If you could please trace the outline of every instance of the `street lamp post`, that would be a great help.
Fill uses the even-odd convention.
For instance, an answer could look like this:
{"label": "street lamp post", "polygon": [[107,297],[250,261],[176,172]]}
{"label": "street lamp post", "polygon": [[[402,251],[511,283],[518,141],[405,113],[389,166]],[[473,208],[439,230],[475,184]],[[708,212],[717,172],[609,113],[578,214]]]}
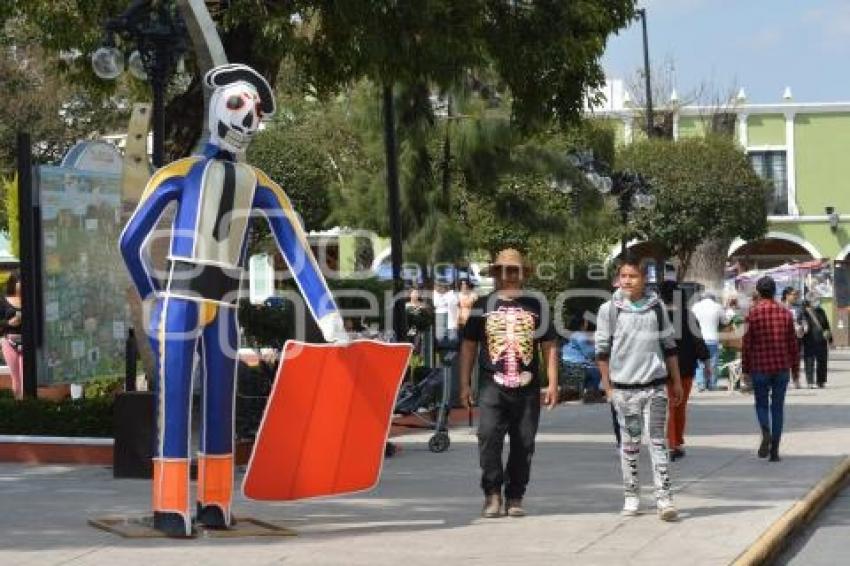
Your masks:
{"label": "street lamp post", "polygon": [[572,164],[584,173],[586,178],[597,191],[604,196],[609,195],[616,197],[621,220],[623,227],[623,233],[621,237],[621,256],[626,254],[629,235],[628,230],[630,215],[634,209],[653,209],[656,203],[655,197],[651,192],[651,187],[641,175],[628,171],[616,172],[610,175],[607,174],[608,167],[605,163],[595,160],[591,151],[571,153],[568,158]]}
{"label": "street lamp post", "polygon": [[395,132],[395,114],[392,86],[385,86],[383,90],[384,136],[385,147],[388,195],[388,211],[390,224],[391,246],[391,256],[393,291],[392,312],[392,328],[396,341],[401,341],[406,332],[405,307],[401,297],[404,289],[402,275],[403,244],[398,167],[398,151]]}
{"label": "street lamp post", "polygon": [[621,238],[621,254],[625,255],[627,248],[629,236],[629,217],[634,209],[653,209],[656,203],[655,197],[651,192],[651,187],[641,175],[629,171],[614,173],[612,194],[618,197],[618,207],[623,225],[623,234]]}
{"label": "street lamp post", "polygon": [[135,44],[136,50],[130,55],[129,66],[131,73],[138,78],[148,81],[151,85],[153,97],[152,126],[153,140],[152,163],[158,168],[164,165],[165,155],[164,147],[165,137],[165,91],[181,57],[188,49],[186,26],[174,2],[167,1],[135,0],[121,15],[105,22],[105,44],[92,55],[92,66],[95,74],[104,79],[115,79],[124,71],[123,53],[116,47],[115,36]]}
{"label": "street lamp post", "polygon": [[653,137],[654,131],[654,122],[650,72],[650,66],[647,29],[646,12],[646,8],[641,8],[636,10],[637,15],[641,18],[642,23],[643,43],[644,64],[646,103],[646,119],[647,137]]}

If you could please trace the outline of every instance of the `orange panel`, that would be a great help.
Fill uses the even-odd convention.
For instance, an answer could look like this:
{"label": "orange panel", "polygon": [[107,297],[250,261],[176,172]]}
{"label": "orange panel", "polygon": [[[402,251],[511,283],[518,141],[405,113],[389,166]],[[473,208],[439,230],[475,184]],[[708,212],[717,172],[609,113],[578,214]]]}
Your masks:
{"label": "orange panel", "polygon": [[198,501],[204,505],[215,504],[224,510],[229,509],[231,504],[233,480],[233,455],[199,455],[198,462]]}
{"label": "orange panel", "polygon": [[189,509],[188,491],[189,487],[189,459],[163,459],[153,458],[153,511],[174,512],[184,514],[188,513]]}
{"label": "orange panel", "polygon": [[284,354],[243,484],[246,497],[263,500],[292,500],[372,489],[378,480],[395,400],[411,351],[409,344],[389,344],[366,340],[359,340],[346,345],[307,344],[290,340],[284,347]]}

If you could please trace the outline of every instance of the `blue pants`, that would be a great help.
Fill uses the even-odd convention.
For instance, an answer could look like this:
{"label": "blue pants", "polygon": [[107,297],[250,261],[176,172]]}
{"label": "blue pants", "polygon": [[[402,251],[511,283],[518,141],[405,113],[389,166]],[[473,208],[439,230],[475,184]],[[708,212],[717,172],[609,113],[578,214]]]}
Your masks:
{"label": "blue pants", "polygon": [[192,381],[197,359],[203,392],[202,420],[200,434],[200,450],[201,454],[228,455],[233,452],[233,423],[237,337],[236,310],[225,307],[208,309],[196,302],[174,298],[158,299],[153,309],[150,338],[157,364],[157,381],[155,385],[159,400],[157,409],[158,431],[155,458],[185,459],[190,457],[190,412],[192,393]]}
{"label": "blue pants", "polygon": [[594,366],[586,366],[585,371],[584,390],[598,391],[601,386],[601,374],[598,368]]}
{"label": "blue pants", "polygon": [[[717,370],[719,351],[719,343],[715,341],[705,341],[710,355],[708,362],[699,361],[695,374],[695,378],[698,390],[714,389],[717,377]],[[707,363],[711,370],[711,375],[707,380],[704,370]]]}
{"label": "blue pants", "polygon": [[771,431],[771,436],[774,442],[778,442],[781,437],[783,426],[784,400],[791,372],[787,371],[767,374],[763,373],[751,373],[755,400],[755,408],[760,426]]}

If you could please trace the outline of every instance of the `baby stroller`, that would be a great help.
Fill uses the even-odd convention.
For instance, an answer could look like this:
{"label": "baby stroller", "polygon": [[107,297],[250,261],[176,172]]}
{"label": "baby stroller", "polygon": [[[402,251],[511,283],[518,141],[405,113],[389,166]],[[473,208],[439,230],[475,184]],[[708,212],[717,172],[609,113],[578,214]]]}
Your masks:
{"label": "baby stroller", "polygon": [[[443,356],[442,366],[431,368],[418,383],[405,383],[400,389],[394,412],[400,415],[410,415],[415,417],[435,431],[428,444],[430,450],[435,453],[445,452],[450,445],[447,424],[450,407],[451,379],[452,362],[456,356],[456,352],[449,352]],[[432,421],[430,410],[435,410],[436,414]],[[426,412],[419,412],[424,408]]]}

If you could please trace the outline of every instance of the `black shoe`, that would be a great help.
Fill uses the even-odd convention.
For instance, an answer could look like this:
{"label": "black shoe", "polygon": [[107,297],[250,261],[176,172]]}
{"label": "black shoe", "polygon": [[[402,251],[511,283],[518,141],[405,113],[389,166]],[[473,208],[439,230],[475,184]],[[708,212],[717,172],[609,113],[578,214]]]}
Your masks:
{"label": "black shoe", "polygon": [[192,538],[194,534],[191,527],[191,524],[187,524],[186,518],[181,514],[172,512],[154,512],[153,521],[153,528],[161,532],[169,537],[178,538]]}
{"label": "black shoe", "polygon": [[825,386],[825,382],[818,382],[817,385],[818,388],[824,388]]}
{"label": "black shoe", "polygon": [[770,451],[770,455],[769,462],[777,462],[782,461],[778,454],[779,448],[779,438],[775,438],[771,444]]}
{"label": "black shoe", "polygon": [[759,458],[767,458],[770,451],[771,445],[771,437],[770,433],[766,428],[762,428],[762,438],[757,454]]}
{"label": "black shoe", "polygon": [[675,448],[670,451],[669,457],[671,461],[675,461],[685,457],[686,454],[684,450],[680,448]]}
{"label": "black shoe", "polygon": [[232,520],[228,523],[224,512],[218,505],[209,505],[203,506],[198,502],[196,519],[197,523],[209,529],[222,530],[228,529],[234,525],[236,521]]}
{"label": "black shoe", "polygon": [[394,443],[388,442],[385,444],[384,457],[386,458],[390,458],[395,456],[398,451],[398,447]]}

